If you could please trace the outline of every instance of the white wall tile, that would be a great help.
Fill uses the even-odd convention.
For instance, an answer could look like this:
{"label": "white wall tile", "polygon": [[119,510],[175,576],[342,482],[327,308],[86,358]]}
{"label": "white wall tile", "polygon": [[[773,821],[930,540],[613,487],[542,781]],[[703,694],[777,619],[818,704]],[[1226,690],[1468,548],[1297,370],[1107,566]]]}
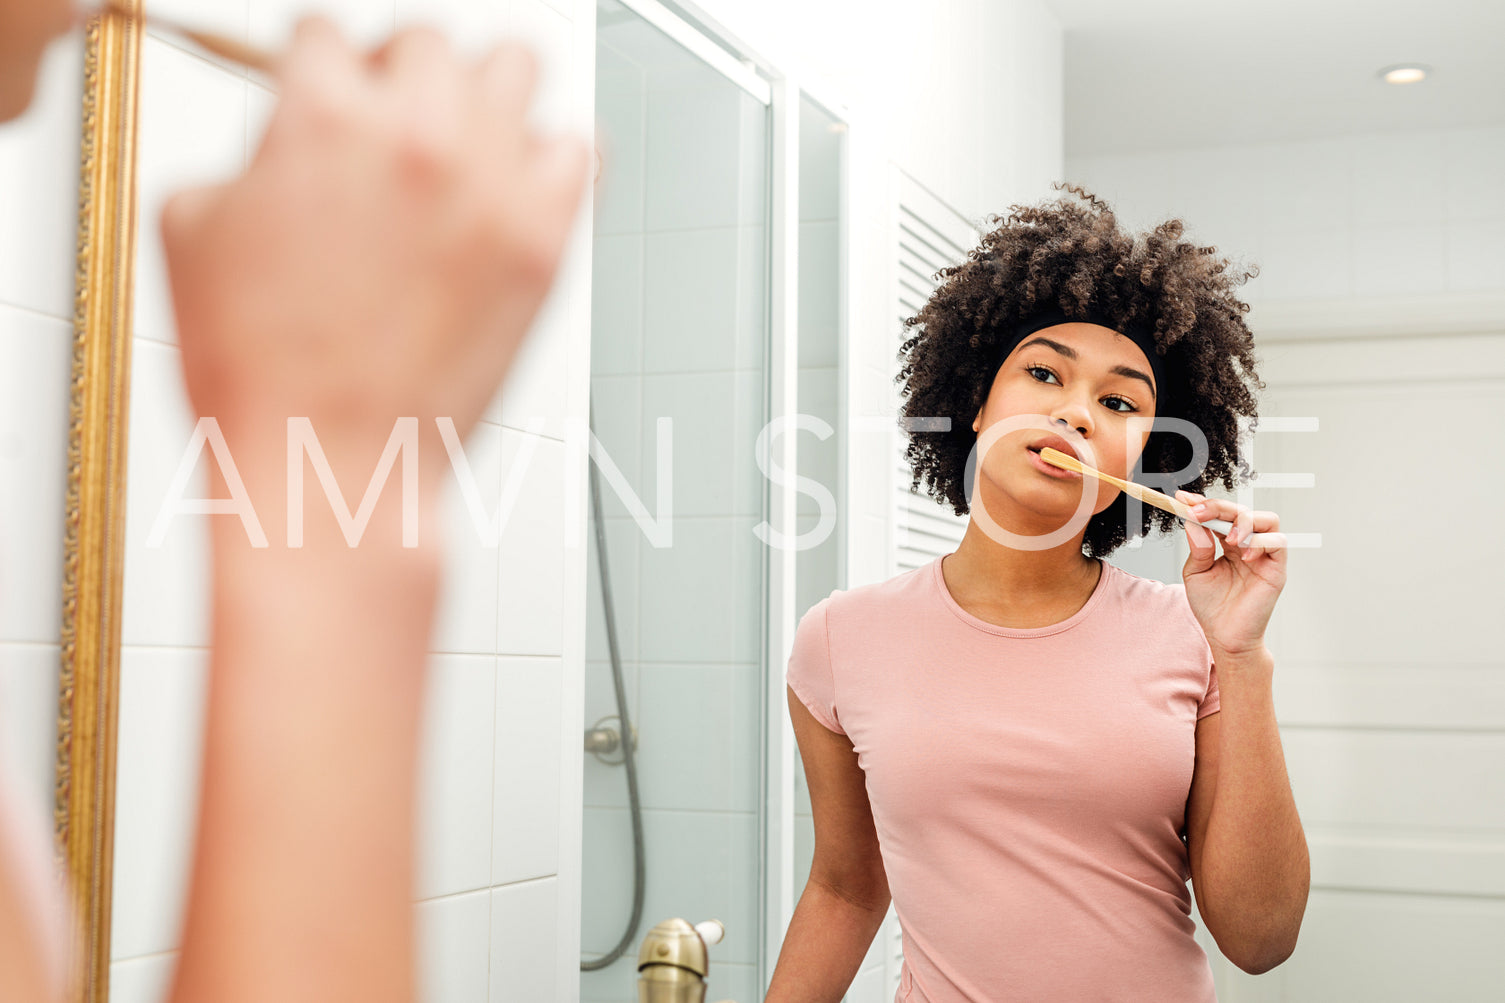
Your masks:
{"label": "white wall tile", "polygon": [[562,723],[562,669],[559,659],[499,657],[495,707],[496,725],[492,884],[504,884],[555,874],[559,869],[560,754],[559,739]]}
{"label": "white wall tile", "polygon": [[[672,546],[663,548],[645,546],[640,550],[641,582],[639,591],[642,613],[639,648],[642,661],[713,663],[740,662],[755,659],[760,648],[760,618],[755,600],[761,588],[760,563],[765,557],[763,544],[753,535],[754,518],[676,518]],[[688,617],[685,606],[685,596],[696,596],[695,614]]]}
{"label": "white wall tile", "polygon": [[642,233],[644,222],[646,131],[645,76],[643,70],[604,43],[598,47],[596,96],[597,134],[602,160],[602,172],[598,183],[595,226],[597,234]]}
{"label": "white wall tile", "polygon": [[[639,564],[638,551],[644,544],[642,531],[633,520],[608,518],[605,523],[608,551],[608,573],[619,655],[628,662],[636,660],[638,649],[638,619],[640,606],[637,593]],[[593,525],[587,532],[587,630],[586,649],[588,658],[604,661],[609,657],[604,609],[596,549],[596,539]]]}
{"label": "white wall tile", "polygon": [[[445,562],[431,650],[446,652],[495,653],[498,619],[499,553],[497,542],[487,536],[496,518],[501,495],[502,428],[483,422],[475,426],[463,444],[463,459],[449,459],[450,474],[444,483],[443,526],[445,537]],[[471,484],[482,512],[477,514],[467,505],[461,485],[463,477]]]}
{"label": "white wall tile", "polygon": [[18,797],[34,810],[36,818],[50,821],[54,804],[57,724],[60,697],[59,690],[60,649],[58,645],[0,644],[0,769],[13,784]]}
{"label": "white wall tile", "polygon": [[196,814],[208,674],[206,651],[124,647],[121,652],[111,953],[114,960],[167,951],[178,946],[190,868]]}
{"label": "white wall tile", "polygon": [[419,775],[417,896],[423,899],[486,888],[490,885],[496,662],[494,656],[436,655],[430,658],[424,713]]}
{"label": "white wall tile", "polygon": [[[754,447],[763,418],[761,375],[756,373],[719,372],[644,376],[643,381],[643,412],[640,441],[655,443],[656,423],[662,417],[671,418],[673,434],[673,509],[675,517],[710,515],[752,515],[761,511],[761,484],[754,459]],[[655,478],[643,477],[645,488]]]}
{"label": "white wall tile", "polygon": [[802,222],[800,226],[799,255],[799,363],[800,367],[835,366],[838,360],[839,345],[837,340],[842,290],[839,271],[840,239],[836,222]]}
{"label": "white wall tile", "polygon": [[569,351],[572,339],[570,302],[575,284],[561,268],[560,280],[555,282],[519,349],[505,380],[486,417],[512,429],[529,429],[556,438],[563,438],[567,383],[569,379]]}
{"label": "white wall tile", "polygon": [[[838,411],[840,370],[834,368],[801,368],[799,375],[799,413],[825,422],[833,431],[823,440],[814,431],[800,431],[798,445],[798,468],[801,475],[812,479],[839,499],[841,490],[839,464],[841,445],[847,434],[846,425]],[[819,500],[802,489],[798,495],[797,508],[801,514],[817,514],[820,510]]]}
{"label": "white wall tile", "polygon": [[186,187],[219,182],[239,173],[246,162],[247,82],[245,78],[150,35],[142,45],[140,123],[138,166],[139,227],[134,302],[134,335],[171,343],[176,340],[167,270],[160,238],[160,213],[171,195]]}
{"label": "white wall tile", "polygon": [[[522,478],[520,491],[501,537],[499,560],[498,619],[498,652],[506,654],[533,654],[556,655],[562,651],[563,611],[563,559],[584,560],[583,548],[570,556],[565,549],[564,478],[565,445],[550,439],[536,437],[536,450]],[[515,466],[524,434],[503,429],[503,490]]]}
{"label": "white wall tile", "polygon": [[[656,489],[657,440],[654,436],[647,439],[650,467],[645,477],[642,460],[645,444],[642,435],[642,378],[637,375],[624,376],[597,376],[592,378],[593,432],[604,456],[590,458],[591,469],[599,476],[603,515],[608,519],[631,517],[629,502],[634,499],[652,514],[656,511],[657,498]],[[617,474],[625,482],[625,486],[612,481]]]}
{"label": "white wall tile", "polygon": [[769,252],[766,227],[745,225],[738,228],[737,242],[735,366],[742,370],[762,370],[767,364],[769,338],[768,319],[769,275]]}
{"label": "white wall tile", "polygon": [[55,44],[43,62],[33,103],[27,114],[0,129],[0,238],[0,301],[63,319],[72,319],[79,204],[78,195],[82,93],[82,34]]}
{"label": "white wall tile", "polygon": [[1449,224],[1446,233],[1447,289],[1458,291],[1505,290],[1505,218],[1476,222],[1455,221]]}
{"label": "white wall tile", "polygon": [[647,663],[640,667],[641,687],[639,782],[645,808],[708,811],[756,811],[759,777],[757,716],[751,712],[759,703],[758,671],[755,665],[671,665]]}
{"label": "white wall tile", "polygon": [[1181,150],[1167,155],[1176,192],[1176,211],[1187,225],[1189,235],[1199,243],[1210,243],[1229,253],[1247,252],[1248,245],[1257,240],[1261,225],[1261,165],[1242,151],[1215,150]]}
{"label": "white wall tile", "polygon": [[71,330],[66,322],[0,305],[0,553],[5,556],[0,571],[0,641],[58,642],[60,629],[67,444],[71,374]]}
{"label": "white wall tile", "polygon": [[637,375],[642,368],[644,243],[641,234],[596,235],[593,252],[591,370],[593,376]]}
{"label": "white wall tile", "polygon": [[[740,88],[707,69],[696,86],[651,90],[647,104],[647,148],[645,182],[646,231],[731,226],[739,222],[739,196],[743,166]],[[749,150],[745,156],[760,156],[761,150]]]}
{"label": "white wall tile", "polygon": [[1264,145],[1248,149],[1248,155],[1259,163],[1263,183],[1261,191],[1261,216],[1267,232],[1304,231],[1351,226],[1353,208],[1353,148],[1347,138],[1293,143]]}
{"label": "white wall tile", "polygon": [[[612,762],[604,762],[588,752],[583,757],[583,802],[587,807],[622,808],[629,804],[629,796],[621,750],[606,757]],[[607,718],[619,718],[606,724],[622,734],[610,661],[588,661],[585,666],[585,703],[583,719],[586,728],[594,727],[597,721]],[[623,682],[627,698],[628,712],[633,728],[641,735],[639,684],[639,669],[635,662],[624,662],[622,666]]]}
{"label": "white wall tile", "polygon": [[731,369],[736,364],[735,341],[738,321],[739,233],[736,227],[648,234],[645,243],[645,336],[643,363],[646,371],[657,373]]}
{"label": "white wall tile", "polygon": [[750,879],[752,863],[757,856],[757,820],[753,813],[648,811],[644,815],[648,873],[652,875],[645,898],[644,914],[651,924],[675,916],[693,923],[712,918],[720,919],[726,927],[726,939],[712,951],[715,962],[754,963],[758,938],[756,881]]}
{"label": "white wall tile", "polygon": [[[636,968],[636,947],[627,951],[606,969],[579,973],[580,1003],[626,1003],[634,998],[631,994],[637,993],[638,975]],[[587,913],[600,906],[593,892],[586,909]],[[626,921],[625,912],[615,935],[620,936]]]}
{"label": "white wall tile", "polygon": [[1355,228],[1353,236],[1354,294],[1361,297],[1421,294],[1444,289],[1447,284],[1444,225],[1438,222],[1415,225],[1360,226]]}
{"label": "white wall tile", "polygon": [[490,930],[491,891],[482,891],[436,899],[420,903],[416,908],[419,999],[426,1003],[472,1003],[485,1000],[489,992]]}
{"label": "white wall tile", "polygon": [[109,1003],[163,1003],[167,1000],[178,956],[176,952],[172,952],[111,962],[109,970]]}
{"label": "white wall tile", "polygon": [[845,130],[824,110],[806,99],[800,103],[800,132],[799,215],[802,223],[819,221],[836,222],[840,211],[843,180],[841,169]]}
{"label": "white wall tile", "polygon": [[748,963],[730,963],[722,961],[717,957],[719,945],[710,948],[709,972],[706,981],[706,1000],[758,1000],[763,992],[757,981],[756,966]]}
{"label": "white wall tile", "polygon": [[1495,220],[1505,219],[1505,191],[1498,182],[1505,165],[1505,125],[1488,128],[1451,131],[1444,136],[1443,149],[1446,177],[1446,208],[1449,219],[1462,221]]}
{"label": "white wall tile", "polygon": [[558,882],[551,878],[498,888],[492,891],[490,986],[489,1003],[532,1003],[559,999],[557,955],[563,951],[574,951],[576,946],[556,944],[556,931],[561,904],[558,900]]}
{"label": "white wall tile", "polygon": [[[122,636],[124,645],[205,646],[209,639],[208,519],[239,519],[233,515],[175,515],[159,547],[146,545],[190,441],[195,423],[182,383],[178,349],[138,337],[134,341],[130,414]],[[216,459],[206,442],[198,457],[192,478],[182,494],[185,499],[208,498],[208,471]]]}
{"label": "white wall tile", "polygon": [[1332,299],[1353,295],[1353,251],[1350,230],[1342,230],[1266,232],[1261,267],[1261,294],[1267,301],[1283,299]]}
{"label": "white wall tile", "polygon": [[1400,133],[1352,137],[1354,223],[1360,227],[1383,225],[1418,225],[1439,222],[1445,210],[1445,150],[1440,133]]}
{"label": "white wall tile", "polygon": [[[630,919],[634,876],[631,818],[625,804],[619,808],[585,807],[583,822],[583,881],[584,897],[582,917],[581,956],[594,960],[601,958],[620,940]],[[599,972],[582,974],[582,998],[614,999],[625,995],[623,991],[635,974],[636,951],[643,934],[665,916],[649,920],[645,912],[644,921],[623,961]]]}

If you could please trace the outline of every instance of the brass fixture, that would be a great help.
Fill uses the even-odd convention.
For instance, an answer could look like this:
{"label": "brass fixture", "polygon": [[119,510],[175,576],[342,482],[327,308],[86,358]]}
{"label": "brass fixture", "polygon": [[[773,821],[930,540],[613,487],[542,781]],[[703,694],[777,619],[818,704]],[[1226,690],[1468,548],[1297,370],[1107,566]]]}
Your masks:
{"label": "brass fixture", "polygon": [[[620,726],[620,718],[614,714],[602,718],[584,733],[584,750],[589,753],[595,755],[598,760],[608,765],[621,765],[625,760],[625,751],[622,746]],[[632,747],[635,752],[638,746],[636,727],[632,728]],[[609,758],[615,753],[620,755],[614,758]]]}
{"label": "brass fixture", "polygon": [[724,926],[719,920],[709,920],[693,926],[684,920],[676,918],[659,923],[645,937],[639,953],[639,1003],[704,1003],[708,968],[708,946],[720,942],[725,932]]}

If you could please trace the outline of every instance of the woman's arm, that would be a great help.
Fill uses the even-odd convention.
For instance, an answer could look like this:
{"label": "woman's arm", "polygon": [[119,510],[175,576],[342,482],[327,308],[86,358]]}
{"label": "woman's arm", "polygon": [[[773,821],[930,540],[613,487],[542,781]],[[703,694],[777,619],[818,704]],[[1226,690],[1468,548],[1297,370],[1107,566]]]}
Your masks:
{"label": "woman's arm", "polygon": [[789,925],[765,1003],[838,1003],[846,993],[886,913],[890,897],[862,772],[849,739],[820,725],[791,689],[788,698],[793,726],[801,754],[814,817],[815,843],[811,874]]}
{"label": "woman's arm", "polygon": [[1177,496],[1197,507],[1197,516],[1223,518],[1235,523],[1218,558],[1212,533],[1188,521],[1186,525],[1190,554],[1183,572],[1188,602],[1211,648],[1220,689],[1220,711],[1199,720],[1196,731],[1196,765],[1187,807],[1187,841],[1193,888],[1203,920],[1227,958],[1254,975],[1281,964],[1294,951],[1308,896],[1310,877],[1309,855],[1286,769],[1273,703],[1273,658],[1264,643],[1265,628],[1286,578],[1287,549],[1260,545],[1278,535],[1279,516],[1182,491]]}
{"label": "woman's arm", "polygon": [[[473,426],[504,375],[550,283],[584,187],[587,150],[580,141],[546,142],[526,125],[537,60],[512,45],[499,47],[478,64],[462,60],[432,30],[408,29],[371,58],[353,48],[327,21],[303,21],[279,77],[281,101],[248,172],[226,186],[177,196],[162,220],[186,385],[197,413],[217,421],[264,534],[255,544],[239,520],[221,515],[212,522],[213,634],[198,841],[174,1001],[404,1001],[414,998],[413,896],[414,790],[427,650],[440,569],[439,503],[447,471],[436,419],[451,419],[461,436]],[[389,482],[358,542],[347,542],[315,477],[303,478],[303,498],[289,498],[288,421],[308,420],[346,501],[358,499],[398,422],[418,422],[417,456],[401,454],[404,476],[417,467],[416,512],[404,512],[408,492]],[[300,534],[289,509],[300,500],[309,512]],[[222,478],[210,497],[230,494]]]}
{"label": "woman's arm", "polygon": [[1224,955],[1245,971],[1256,975],[1282,964],[1294,950],[1308,897],[1310,873],[1308,850],[1288,778],[1271,695],[1272,659],[1267,651],[1244,658],[1225,656],[1217,659],[1222,710],[1200,720],[1196,733],[1197,764],[1188,805],[1187,828],[1191,872],[1199,911]]}

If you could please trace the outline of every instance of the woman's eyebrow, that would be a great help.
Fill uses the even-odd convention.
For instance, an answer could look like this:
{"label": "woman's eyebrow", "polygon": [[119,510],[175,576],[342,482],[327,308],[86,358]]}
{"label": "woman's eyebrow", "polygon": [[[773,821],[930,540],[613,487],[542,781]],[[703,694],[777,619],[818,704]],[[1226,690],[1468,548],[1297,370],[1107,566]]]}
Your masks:
{"label": "woman's eyebrow", "polygon": [[[1074,348],[1042,336],[1038,336],[1024,343],[1019,348],[1040,344],[1050,347],[1065,358],[1075,361],[1080,357]],[[1142,372],[1127,366],[1120,365],[1112,368],[1110,372],[1114,374],[1141,380],[1149,387],[1152,397],[1156,397],[1154,384],[1150,377]]]}

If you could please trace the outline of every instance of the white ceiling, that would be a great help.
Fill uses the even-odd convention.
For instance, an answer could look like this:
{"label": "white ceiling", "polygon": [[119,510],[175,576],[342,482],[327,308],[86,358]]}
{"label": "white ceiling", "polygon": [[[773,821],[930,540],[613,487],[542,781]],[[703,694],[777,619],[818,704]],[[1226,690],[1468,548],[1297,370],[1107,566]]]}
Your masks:
{"label": "white ceiling", "polygon": [[[1067,156],[1239,144],[1349,134],[1505,124],[1505,0],[1043,0],[1066,28],[1065,143]],[[1413,61],[1431,65],[1435,73],[1422,83],[1406,86],[1387,85],[1375,75],[1382,66]]]}

